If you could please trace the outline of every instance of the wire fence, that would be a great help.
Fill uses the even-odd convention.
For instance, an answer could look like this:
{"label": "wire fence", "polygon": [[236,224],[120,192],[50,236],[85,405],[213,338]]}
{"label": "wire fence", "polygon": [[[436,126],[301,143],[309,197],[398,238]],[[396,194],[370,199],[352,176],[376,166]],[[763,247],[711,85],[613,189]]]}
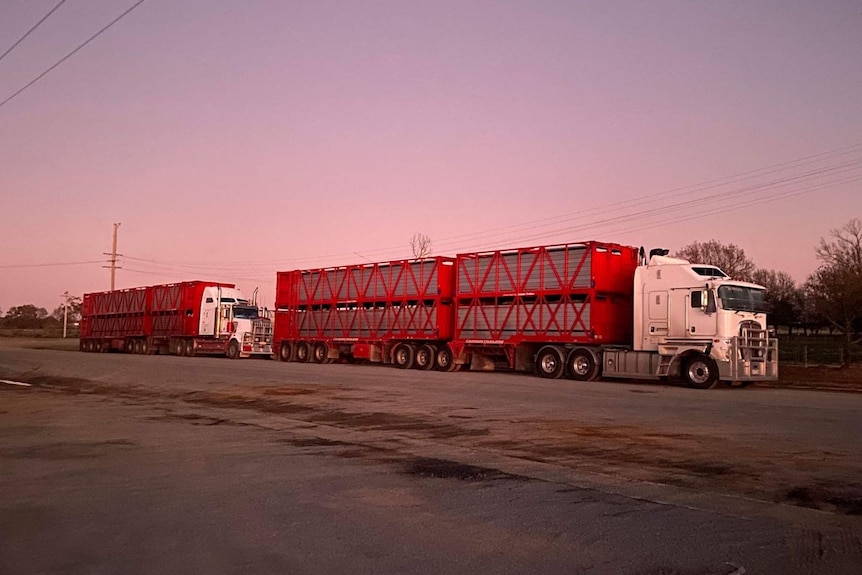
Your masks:
{"label": "wire fence", "polygon": [[[843,336],[799,336],[791,337],[779,336],[779,362],[808,366],[815,365],[832,365],[837,366],[844,365],[847,354]],[[849,359],[851,364],[862,364],[862,345],[856,343],[850,346]]]}

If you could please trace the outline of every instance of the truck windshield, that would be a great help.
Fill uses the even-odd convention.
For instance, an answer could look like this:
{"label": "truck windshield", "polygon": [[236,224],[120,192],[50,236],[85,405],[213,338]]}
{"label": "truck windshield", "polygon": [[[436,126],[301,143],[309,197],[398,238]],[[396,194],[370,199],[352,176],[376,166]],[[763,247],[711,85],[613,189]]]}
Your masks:
{"label": "truck windshield", "polygon": [[259,316],[258,310],[256,307],[246,306],[234,306],[233,310],[233,314],[234,318],[241,319],[257,319]]}
{"label": "truck windshield", "polygon": [[718,295],[722,303],[723,308],[729,310],[757,312],[765,312],[766,308],[764,298],[764,290],[749,287],[724,285],[719,287]]}

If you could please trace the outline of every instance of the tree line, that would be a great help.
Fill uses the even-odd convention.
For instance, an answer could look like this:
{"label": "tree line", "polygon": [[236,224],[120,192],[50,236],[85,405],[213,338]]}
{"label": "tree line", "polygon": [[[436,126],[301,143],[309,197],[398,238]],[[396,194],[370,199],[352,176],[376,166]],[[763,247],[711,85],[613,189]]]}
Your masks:
{"label": "tree line", "polygon": [[733,278],[762,285],[766,288],[767,317],[771,327],[785,328],[790,336],[795,329],[806,333],[824,330],[842,335],[844,365],[849,365],[852,347],[862,341],[862,242],[862,221],[854,218],[840,228],[832,230],[828,239],[823,237],[815,249],[819,265],[803,284],[797,284],[787,272],[768,269],[759,269],[740,247],[733,244],[723,244],[714,240],[689,244],[673,255],[686,259],[717,266]]}
{"label": "tree line", "polygon": [[76,296],[67,296],[65,304],[60,305],[50,313],[44,308],[30,304],[11,307],[4,315],[0,309],[0,329],[49,329],[62,328],[65,320],[67,327],[75,327],[81,319],[81,298]]}

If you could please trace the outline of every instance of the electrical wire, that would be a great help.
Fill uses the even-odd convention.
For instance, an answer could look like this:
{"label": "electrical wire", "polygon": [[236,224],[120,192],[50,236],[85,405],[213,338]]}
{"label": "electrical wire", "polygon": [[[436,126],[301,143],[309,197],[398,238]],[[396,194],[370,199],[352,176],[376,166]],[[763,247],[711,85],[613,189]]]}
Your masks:
{"label": "electrical wire", "polygon": [[[861,162],[857,159],[843,159],[846,155],[862,153],[862,143],[857,143],[716,179],[574,212],[570,212],[535,220],[442,238],[433,242],[434,249],[455,252],[474,250],[477,244],[491,245],[495,241],[520,241],[554,236],[584,228],[584,219],[590,218],[591,230],[599,224],[613,224],[649,216],[670,208],[682,208],[706,202],[717,202],[748,194],[794,180],[814,179],[854,168]],[[355,256],[355,251],[322,255],[312,255],[279,260],[230,262],[224,261],[199,262],[195,264],[164,260],[144,260],[156,263],[172,264],[192,269],[240,269],[247,270],[264,266],[285,266],[308,262],[330,261]],[[394,257],[404,257],[405,245],[362,250],[363,259]],[[657,201],[679,197],[684,200],[655,207]],[[728,191],[722,191],[728,186],[752,181],[751,185]],[[528,235],[516,234],[518,230],[531,231]],[[632,212],[633,208],[648,206],[647,209]],[[755,182],[768,176],[777,176],[765,181]],[[719,190],[707,196],[701,195],[712,190]],[[823,166],[818,165],[830,161],[834,163]],[[792,173],[807,168],[802,173]]]}
{"label": "electrical wire", "polygon": [[60,0],[58,4],[57,4],[19,39],[0,56],[0,62],[21,43],[25,39],[56,11],[66,0]]}
{"label": "electrical wire", "polygon": [[0,109],[9,102],[29,88],[67,60],[130,13],[146,0],[137,0],[137,2],[127,9],[108,24],[62,58],[36,77],[6,99],[0,102]]}
{"label": "electrical wire", "polygon": [[96,260],[92,261],[64,262],[29,264],[6,264],[0,265],[0,268],[5,269],[36,268],[45,267],[70,266],[81,265],[100,264],[105,263],[101,260]]}
{"label": "electrical wire", "polygon": [[[862,180],[862,159],[854,159],[828,166],[815,168],[799,173],[791,173],[731,190],[715,191],[705,187],[703,191],[711,191],[710,195],[685,196],[679,201],[629,213],[624,213],[573,225],[553,228],[532,234],[520,235],[516,240],[511,237],[506,238],[508,243],[515,241],[523,243],[566,236],[570,238],[572,234],[601,233],[638,231],[738,210],[748,207],[830,189],[840,185],[848,185]],[[126,256],[127,258],[170,273],[179,273],[183,270],[206,270],[212,272],[252,275],[256,272],[272,274],[272,268],[278,262],[215,265],[187,264]],[[497,248],[493,239],[484,244],[471,243],[469,251],[484,251]],[[327,259],[322,256],[318,256],[315,268]],[[288,261],[294,265],[300,258]],[[253,279],[265,281],[263,276]]]}

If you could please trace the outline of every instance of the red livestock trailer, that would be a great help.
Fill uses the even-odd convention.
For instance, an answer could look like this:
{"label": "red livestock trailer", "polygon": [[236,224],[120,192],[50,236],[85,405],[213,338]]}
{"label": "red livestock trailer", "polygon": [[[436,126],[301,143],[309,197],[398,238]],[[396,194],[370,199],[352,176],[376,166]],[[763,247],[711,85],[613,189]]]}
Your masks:
{"label": "red livestock trailer", "polygon": [[632,277],[639,260],[637,248],[594,242],[465,254],[452,258],[441,257],[278,273],[274,346],[282,360],[327,362],[343,357],[391,363],[403,368],[453,370],[469,363],[475,370],[499,367],[528,370],[544,346],[589,343],[613,344],[631,342]]}
{"label": "red livestock trailer", "polygon": [[531,370],[534,365],[556,361],[563,370],[566,348],[579,344],[607,345],[631,343],[633,278],[639,260],[637,248],[615,244],[587,242],[560,245],[460,254],[456,263],[455,331],[448,350],[438,351],[438,363],[445,364],[450,358],[455,365],[470,364],[472,369],[489,369],[502,366],[521,371]]}
{"label": "red livestock trailer", "polygon": [[388,363],[394,362],[403,367],[433,368],[437,346],[451,340],[453,327],[454,258],[434,257],[416,261],[401,260],[389,262],[277,273],[274,349],[282,361],[312,361],[323,363],[343,357]]}

